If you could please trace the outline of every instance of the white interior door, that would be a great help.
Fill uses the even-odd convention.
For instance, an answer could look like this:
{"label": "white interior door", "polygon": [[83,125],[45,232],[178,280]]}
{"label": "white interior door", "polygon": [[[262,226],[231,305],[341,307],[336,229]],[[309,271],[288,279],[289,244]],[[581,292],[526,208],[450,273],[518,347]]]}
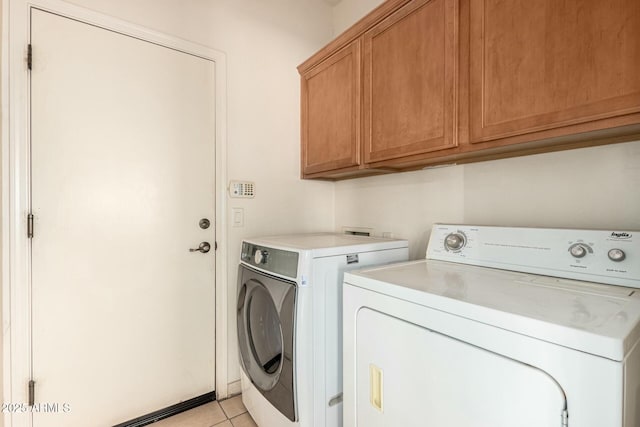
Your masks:
{"label": "white interior door", "polygon": [[[33,10],[31,24],[33,55],[31,94],[32,211],[35,217],[35,235],[32,240],[32,365],[36,404],[58,404],[53,412],[34,413],[34,426],[78,427],[112,425],[214,390],[215,380],[215,296],[214,167],[215,125],[214,62],[40,10]],[[208,253],[188,252],[206,240],[212,247]],[[213,224],[204,230],[198,224],[205,217]]]}
{"label": "white interior door", "polygon": [[562,418],[566,403],[564,392],[550,376],[538,369],[370,309],[361,309],[357,314],[356,341],[356,422],[358,427],[412,427],[435,426],[468,427],[554,427],[562,425]]}

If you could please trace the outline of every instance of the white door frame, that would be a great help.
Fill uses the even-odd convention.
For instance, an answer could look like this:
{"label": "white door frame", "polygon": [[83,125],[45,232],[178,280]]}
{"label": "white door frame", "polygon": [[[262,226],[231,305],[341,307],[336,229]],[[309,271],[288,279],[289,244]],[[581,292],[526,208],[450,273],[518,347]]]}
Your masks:
{"label": "white door frame", "polygon": [[[29,78],[26,61],[27,46],[30,40],[30,9],[34,7],[207,59],[215,63],[216,118],[215,165],[216,169],[215,208],[215,227],[218,250],[215,255],[216,273],[215,307],[216,311],[215,339],[216,356],[216,395],[220,398],[227,397],[227,321],[226,160],[226,58],[223,52],[190,42],[57,0],[4,0],[2,7],[2,242],[3,402],[24,403],[28,401],[27,383],[31,376],[31,315],[30,310],[31,288],[30,263],[30,243],[27,237],[26,218],[30,208],[30,161],[29,154],[30,128],[29,115],[30,103]],[[5,427],[21,427],[30,425],[30,417],[14,417],[5,413]]]}

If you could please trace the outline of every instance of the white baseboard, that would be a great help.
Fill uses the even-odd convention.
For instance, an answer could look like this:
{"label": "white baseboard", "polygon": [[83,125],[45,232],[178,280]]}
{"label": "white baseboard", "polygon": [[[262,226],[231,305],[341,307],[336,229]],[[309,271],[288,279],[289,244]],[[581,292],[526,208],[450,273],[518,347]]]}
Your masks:
{"label": "white baseboard", "polygon": [[237,395],[241,393],[241,384],[240,380],[236,381],[228,384],[228,396],[231,397],[235,395]]}

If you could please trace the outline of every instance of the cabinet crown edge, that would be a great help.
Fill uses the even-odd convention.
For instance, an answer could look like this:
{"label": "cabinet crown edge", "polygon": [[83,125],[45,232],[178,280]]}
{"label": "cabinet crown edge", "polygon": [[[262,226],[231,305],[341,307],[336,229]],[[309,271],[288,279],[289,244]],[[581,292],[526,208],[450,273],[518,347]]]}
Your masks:
{"label": "cabinet crown edge", "polygon": [[369,29],[412,0],[386,0],[350,27],[334,38],[327,44],[298,66],[297,69],[300,74],[304,74],[329,57],[346,46],[354,40],[360,37]]}

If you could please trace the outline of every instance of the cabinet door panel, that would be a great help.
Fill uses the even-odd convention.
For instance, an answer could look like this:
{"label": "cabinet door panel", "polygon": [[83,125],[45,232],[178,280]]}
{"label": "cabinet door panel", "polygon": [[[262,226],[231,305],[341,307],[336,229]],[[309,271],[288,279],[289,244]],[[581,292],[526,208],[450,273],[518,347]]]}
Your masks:
{"label": "cabinet door panel", "polygon": [[355,166],[359,165],[360,143],[360,109],[361,101],[360,42],[357,40],[302,76],[302,162],[303,174],[308,174]]}
{"label": "cabinet door panel", "polygon": [[455,146],[455,87],[457,72],[457,0],[418,0],[410,3],[364,34],[364,118],[365,162],[374,162],[433,151]]}
{"label": "cabinet door panel", "polygon": [[[471,142],[480,142],[589,122],[589,131],[608,127],[605,119],[640,112],[640,2],[636,0],[509,0],[477,0],[470,3],[470,120]],[[562,135],[571,131],[558,129],[556,135]]]}

